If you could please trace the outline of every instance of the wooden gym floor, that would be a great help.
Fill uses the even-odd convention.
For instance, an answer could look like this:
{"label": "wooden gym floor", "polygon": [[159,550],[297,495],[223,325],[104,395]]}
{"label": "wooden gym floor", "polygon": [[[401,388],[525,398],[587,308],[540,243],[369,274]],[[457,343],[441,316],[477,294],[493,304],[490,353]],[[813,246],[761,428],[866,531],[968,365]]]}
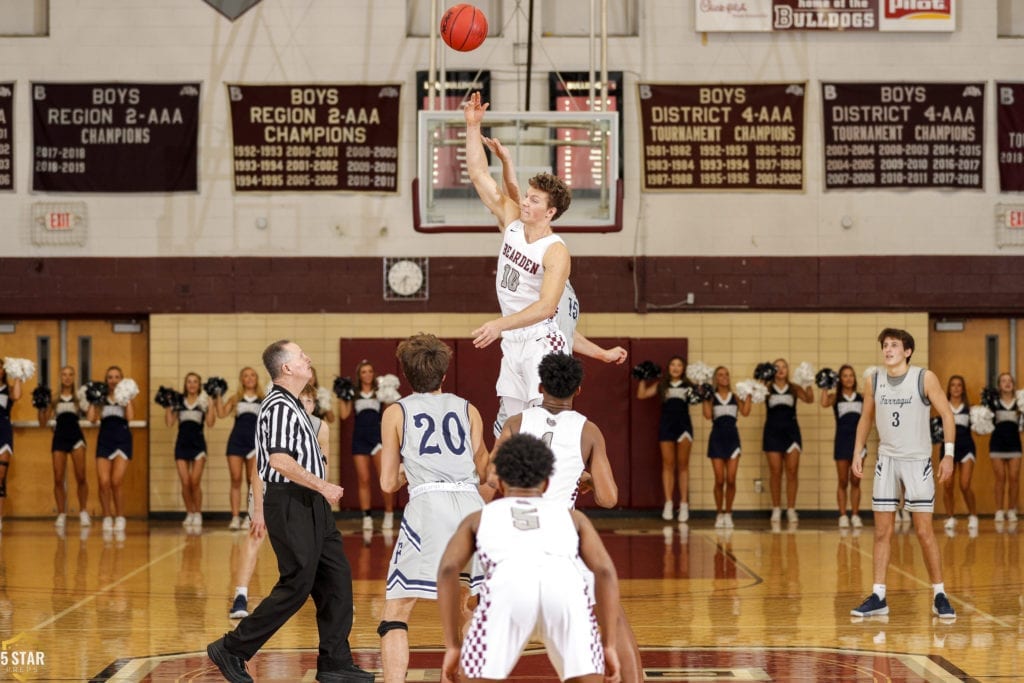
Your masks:
{"label": "wooden gym floor", "polygon": [[[980,533],[971,539],[962,519],[955,535],[948,536],[937,522],[946,585],[959,618],[950,625],[938,623],[930,613],[931,592],[915,536],[907,532],[895,537],[888,585],[890,617],[860,620],[848,614],[871,589],[872,528],[841,534],[831,520],[801,520],[799,528],[771,530],[765,519],[741,519],[732,533],[718,533],[705,518],[684,526],[646,519],[599,519],[603,537],[618,566],[624,605],[642,649],[647,681],[1024,681],[1024,578],[1020,564],[1024,530],[995,529],[992,519],[982,519]],[[130,521],[124,537],[104,537],[97,524],[84,532],[72,517],[62,538],[49,521],[4,520],[0,548],[0,679],[62,681],[222,681],[205,655],[205,645],[231,627],[227,614],[233,587],[232,574],[244,532],[227,532],[222,521],[208,521],[201,535],[187,535],[177,523]],[[354,520],[339,521],[353,569],[357,619],[350,639],[360,665],[379,670],[377,624],[383,600],[383,579],[393,539],[376,530],[366,546]],[[313,606],[308,603],[249,665],[257,681],[313,681],[316,642]],[[420,602],[411,621],[410,639],[414,647],[409,680],[438,680],[441,637],[433,603]],[[276,564],[269,543],[264,546],[250,592],[250,608],[274,585]],[[531,649],[523,657],[512,680],[556,681],[543,652]]]}

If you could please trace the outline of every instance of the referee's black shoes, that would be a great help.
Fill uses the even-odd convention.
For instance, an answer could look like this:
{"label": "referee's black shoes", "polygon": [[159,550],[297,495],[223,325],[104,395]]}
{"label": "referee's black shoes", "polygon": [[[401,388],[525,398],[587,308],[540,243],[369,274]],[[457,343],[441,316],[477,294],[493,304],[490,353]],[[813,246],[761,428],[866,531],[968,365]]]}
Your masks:
{"label": "referee's black shoes", "polygon": [[253,683],[254,679],[246,671],[244,659],[230,653],[226,648],[223,637],[208,645],[207,650],[208,655],[218,668],[224,677],[231,683]]}
{"label": "referee's black shoes", "polygon": [[317,670],[317,680],[321,683],[362,683],[374,680],[374,674],[364,670],[353,663],[349,663],[336,670],[326,671]]}

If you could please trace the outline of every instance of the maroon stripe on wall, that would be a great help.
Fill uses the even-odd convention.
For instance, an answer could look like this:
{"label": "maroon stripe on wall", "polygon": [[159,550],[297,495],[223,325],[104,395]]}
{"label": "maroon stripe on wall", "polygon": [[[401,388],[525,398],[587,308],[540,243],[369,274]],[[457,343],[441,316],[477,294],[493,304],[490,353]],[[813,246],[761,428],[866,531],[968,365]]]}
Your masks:
{"label": "maroon stripe on wall", "polygon": [[[493,290],[496,259],[492,257],[431,257],[429,267],[429,302],[384,302],[382,292],[382,260],[378,258],[0,258],[0,316],[13,317],[170,313],[461,312],[494,313],[498,307]],[[586,312],[654,312],[662,310],[747,310],[826,311],[925,310],[934,313],[1010,314],[1024,310],[1024,256],[855,256],[847,257],[627,257],[574,257],[572,280]],[[695,305],[679,304],[692,291]]]}

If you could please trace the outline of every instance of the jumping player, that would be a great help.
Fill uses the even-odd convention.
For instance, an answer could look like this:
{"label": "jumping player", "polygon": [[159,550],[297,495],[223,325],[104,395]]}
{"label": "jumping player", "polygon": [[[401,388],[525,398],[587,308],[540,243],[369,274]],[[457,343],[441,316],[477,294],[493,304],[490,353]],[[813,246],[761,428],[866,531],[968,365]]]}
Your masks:
{"label": "jumping player", "polygon": [[[541,440],[522,433],[507,440],[498,451],[494,464],[504,497],[469,515],[459,526],[443,555],[438,575],[438,596],[446,647],[443,665],[443,681],[455,681],[461,669],[465,681],[507,680],[523,648],[537,628],[560,680],[591,683],[621,681],[616,650],[616,630],[619,596],[615,567],[590,521],[578,511],[566,509],[563,502],[541,496],[554,465],[554,456]],[[464,640],[461,635],[462,615],[458,584],[460,572],[475,551],[485,565],[486,577],[480,601]],[[596,589],[596,619],[591,585],[579,568],[580,556],[593,575]]]}
{"label": "jumping player", "polygon": [[[484,507],[478,488],[486,467],[488,454],[483,444],[482,420],[477,409],[464,399],[441,391],[452,351],[432,334],[417,334],[400,343],[397,352],[404,374],[415,392],[387,408],[382,417],[381,487],[386,492],[396,492],[408,482],[410,500],[404,511],[387,576],[386,597],[378,630],[381,640],[381,653],[384,681],[394,683],[405,681],[409,660],[408,619],[418,598],[437,600],[438,565],[445,547],[461,521],[469,514]],[[469,599],[467,584],[462,597]]]}
{"label": "jumping player", "polygon": [[866,443],[873,421],[879,435],[878,458],[874,474],[872,501],[875,523],[874,562],[874,583],[871,594],[851,614],[858,617],[885,615],[889,612],[886,600],[886,575],[891,551],[890,544],[902,485],[905,490],[905,507],[911,511],[915,531],[921,546],[934,594],[932,612],[941,619],[955,619],[955,612],[945,593],[939,551],[932,525],[935,491],[932,469],[929,409],[934,409],[942,419],[945,444],[939,466],[939,482],[943,483],[953,475],[955,421],[947,399],[935,374],[923,368],[908,365],[914,349],[914,338],[904,330],[885,328],[878,337],[884,358],[884,373],[879,371],[865,384],[863,411],[858,424],[854,449],[853,475],[862,478]]}

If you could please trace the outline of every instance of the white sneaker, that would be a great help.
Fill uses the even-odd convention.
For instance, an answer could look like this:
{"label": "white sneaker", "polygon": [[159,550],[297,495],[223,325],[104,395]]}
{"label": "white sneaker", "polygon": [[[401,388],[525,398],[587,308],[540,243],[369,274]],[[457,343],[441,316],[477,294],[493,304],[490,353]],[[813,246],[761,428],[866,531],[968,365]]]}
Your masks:
{"label": "white sneaker", "polygon": [[944,524],[944,528],[948,531],[954,531],[956,523],[955,517],[951,516],[947,518]]}
{"label": "white sneaker", "polygon": [[731,513],[725,513],[724,515],[723,526],[728,529],[734,528],[734,524],[733,519]]}
{"label": "white sneaker", "polygon": [[846,514],[841,514],[838,520],[838,524],[839,528],[849,528],[850,524],[850,520]]}
{"label": "white sneaker", "polygon": [[231,520],[228,526],[228,530],[239,530],[241,527],[241,520],[238,515],[234,515]]}
{"label": "white sneaker", "polygon": [[193,515],[193,520],[192,524],[195,529],[201,529],[203,525],[203,518],[201,512],[194,512]]}
{"label": "white sneaker", "polygon": [[88,512],[83,509],[79,514],[80,526],[87,527],[91,525],[91,520],[90,516]]}
{"label": "white sneaker", "polygon": [[798,513],[795,508],[788,508],[787,511],[787,521],[790,523],[796,523],[799,519]]}
{"label": "white sneaker", "polygon": [[104,516],[102,524],[102,530],[105,532],[111,532],[113,529],[113,518],[109,516]]}
{"label": "white sneaker", "polygon": [[394,529],[394,512],[385,512],[382,524],[382,529]]}
{"label": "white sneaker", "polygon": [[781,522],[781,508],[777,507],[772,509],[771,518],[771,522],[776,523]]}
{"label": "white sneaker", "polygon": [[59,513],[56,518],[54,523],[56,528],[62,529],[66,526],[66,513]]}
{"label": "white sneaker", "polygon": [[672,501],[666,501],[664,504],[662,514],[662,519],[666,521],[671,521],[673,518],[673,505]]}
{"label": "white sneaker", "polygon": [[681,503],[678,514],[677,518],[678,522],[687,522],[689,518],[689,512],[688,503]]}
{"label": "white sneaker", "polygon": [[251,526],[251,519],[249,515],[245,514],[242,519],[240,528],[243,530],[248,530]]}
{"label": "white sneaker", "polygon": [[863,522],[860,516],[856,514],[852,514],[850,519],[851,523],[854,528],[863,528]]}
{"label": "white sneaker", "polygon": [[725,528],[725,513],[717,513],[715,522],[714,527],[717,528]]}
{"label": "white sneaker", "polygon": [[365,531],[372,531],[373,525],[372,517],[368,516],[364,516],[362,523],[362,529]]}
{"label": "white sneaker", "polygon": [[1017,509],[1009,509],[1006,513],[1006,518],[1008,522],[1017,522],[1018,520]]}
{"label": "white sneaker", "polygon": [[1003,522],[1005,518],[1003,510],[996,510],[994,514],[994,522]]}
{"label": "white sneaker", "polygon": [[126,518],[123,516],[119,516],[115,519],[113,528],[115,532],[123,532],[126,528]]}
{"label": "white sneaker", "polygon": [[979,521],[977,515],[969,515],[968,522],[968,526],[967,524],[969,530],[977,530],[979,526]]}
{"label": "white sneaker", "polygon": [[192,520],[193,516],[191,512],[187,512],[186,516],[182,522],[182,527],[190,527],[192,524]]}

